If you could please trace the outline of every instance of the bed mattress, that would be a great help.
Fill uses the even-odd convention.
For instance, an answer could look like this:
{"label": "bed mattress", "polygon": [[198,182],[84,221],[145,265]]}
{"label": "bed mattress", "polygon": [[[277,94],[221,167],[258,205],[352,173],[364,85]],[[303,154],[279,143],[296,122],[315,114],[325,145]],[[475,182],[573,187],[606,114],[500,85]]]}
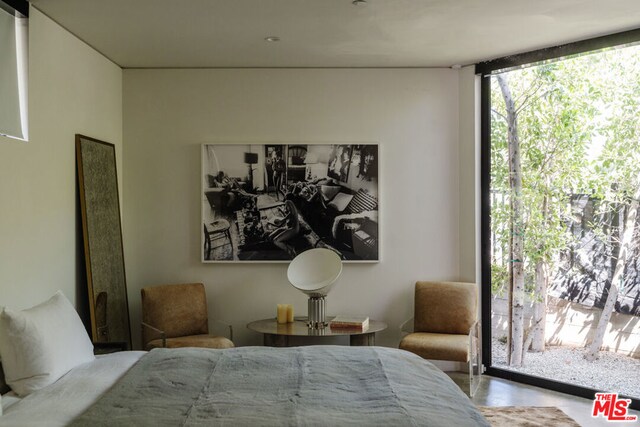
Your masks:
{"label": "bed mattress", "polygon": [[389,348],[373,347],[312,346],[281,349],[261,347],[245,347],[223,350],[197,349],[155,349],[140,359],[119,381],[73,422],[72,426],[173,426],[226,425],[242,426],[267,425],[312,426],[360,425],[429,426],[489,426],[481,414],[450,378],[432,364],[411,353]]}

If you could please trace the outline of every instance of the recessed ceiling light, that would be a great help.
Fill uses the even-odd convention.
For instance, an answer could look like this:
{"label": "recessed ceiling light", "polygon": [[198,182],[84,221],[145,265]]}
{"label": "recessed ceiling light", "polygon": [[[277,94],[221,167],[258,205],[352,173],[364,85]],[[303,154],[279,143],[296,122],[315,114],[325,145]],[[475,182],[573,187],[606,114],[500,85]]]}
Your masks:
{"label": "recessed ceiling light", "polygon": [[280,41],[280,37],[274,36],[268,36],[270,37],[266,37],[264,40],[268,42],[276,42]]}
{"label": "recessed ceiling light", "polygon": [[367,1],[365,0],[353,0],[352,3],[353,5],[358,6],[366,5]]}

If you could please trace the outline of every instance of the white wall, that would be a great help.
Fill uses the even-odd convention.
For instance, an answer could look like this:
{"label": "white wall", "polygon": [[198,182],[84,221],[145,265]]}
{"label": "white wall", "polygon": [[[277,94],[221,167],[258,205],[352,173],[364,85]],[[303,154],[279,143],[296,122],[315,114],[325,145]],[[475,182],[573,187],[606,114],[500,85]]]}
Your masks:
{"label": "white wall", "polygon": [[26,308],[45,300],[60,288],[73,303],[84,284],[79,277],[85,267],[79,263],[82,247],[77,204],[75,149],[75,134],[80,133],[116,144],[119,168],[122,164],[122,70],[35,9],[31,8],[29,24],[29,107],[30,141],[25,143],[0,136],[0,306]]}
{"label": "white wall", "polygon": [[306,298],[286,282],[286,264],[200,264],[201,237],[200,212],[200,143],[373,141],[380,143],[382,262],[375,264],[346,264],[341,280],[328,297],[328,314],[359,313],[388,322],[389,328],[378,336],[378,344],[396,347],[400,339],[399,324],[413,315],[413,283],[419,279],[458,280],[460,275],[459,225],[458,71],[445,69],[377,69],[230,69],[222,70],[124,70],[124,86],[124,237],[134,346],[139,343],[140,288],[156,284],[201,281],[206,285],[211,317],[228,320],[235,326],[237,345],[260,344],[262,337],[244,328],[249,321],[274,316],[277,303],[293,303],[298,314],[306,314]]}

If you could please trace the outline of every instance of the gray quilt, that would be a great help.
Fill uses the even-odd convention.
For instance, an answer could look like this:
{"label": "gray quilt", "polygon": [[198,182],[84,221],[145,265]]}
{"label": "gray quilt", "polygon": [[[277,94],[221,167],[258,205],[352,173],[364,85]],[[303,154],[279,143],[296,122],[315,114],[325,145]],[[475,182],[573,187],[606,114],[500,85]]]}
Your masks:
{"label": "gray quilt", "polygon": [[432,364],[408,352],[379,347],[310,346],[278,349],[263,347],[243,347],[225,350],[193,349],[155,349],[143,357],[120,381],[74,422],[73,426],[189,426],[212,425],[243,426],[375,426],[489,426],[487,422],[466,396],[448,377]]}

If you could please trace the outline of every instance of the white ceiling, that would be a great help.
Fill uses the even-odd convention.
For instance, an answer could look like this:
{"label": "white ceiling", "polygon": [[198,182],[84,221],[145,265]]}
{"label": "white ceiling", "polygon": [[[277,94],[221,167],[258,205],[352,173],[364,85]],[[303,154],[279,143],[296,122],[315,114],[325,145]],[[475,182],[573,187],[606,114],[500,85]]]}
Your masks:
{"label": "white ceiling", "polygon": [[[640,0],[367,0],[367,5],[355,6],[347,0],[30,0],[34,6],[122,67],[438,67],[467,64],[640,27]],[[282,41],[273,43],[263,41],[266,36],[278,36]]]}

